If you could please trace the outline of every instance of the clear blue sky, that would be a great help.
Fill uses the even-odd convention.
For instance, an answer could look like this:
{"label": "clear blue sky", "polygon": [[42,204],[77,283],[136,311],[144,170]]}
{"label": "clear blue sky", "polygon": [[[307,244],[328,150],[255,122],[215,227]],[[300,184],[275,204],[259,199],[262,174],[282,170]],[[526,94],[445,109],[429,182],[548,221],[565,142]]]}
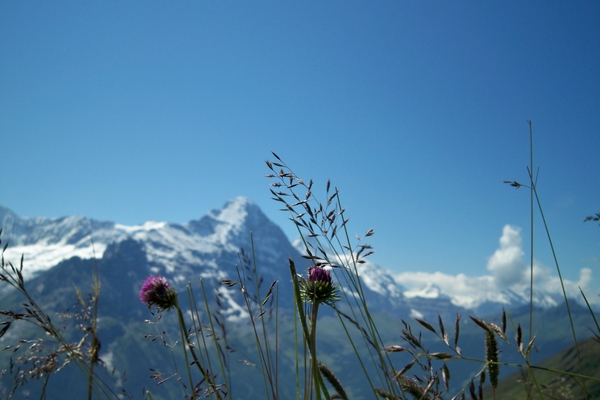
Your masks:
{"label": "clear blue sky", "polygon": [[[600,2],[510,1],[501,2],[367,1],[208,1],[162,2],[155,1],[53,2],[7,1],[0,3],[0,147],[2,151],[0,203],[25,217],[79,215],[131,225],[153,220],[182,223],[200,217],[235,196],[249,196],[292,237],[294,229],[270,198],[265,161],[275,151],[300,175],[323,189],[328,178],[339,187],[353,234],[375,228],[373,261],[396,272],[413,271],[482,275],[506,224],[522,228],[523,246],[527,254],[529,190],[514,190],[501,182],[506,179],[527,182],[529,134],[528,118],[533,120],[536,167],[540,168],[538,186],[560,261],[568,278],[576,281],[580,268],[590,268],[600,282],[600,227],[582,220],[600,209]],[[540,225],[537,260],[554,268]]]}

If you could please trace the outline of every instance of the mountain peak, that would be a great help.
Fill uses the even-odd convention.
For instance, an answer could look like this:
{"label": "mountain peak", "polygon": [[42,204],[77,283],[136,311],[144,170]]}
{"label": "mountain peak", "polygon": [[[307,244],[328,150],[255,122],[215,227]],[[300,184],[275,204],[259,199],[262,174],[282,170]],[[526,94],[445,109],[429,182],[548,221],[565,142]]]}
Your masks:
{"label": "mountain peak", "polygon": [[246,219],[249,213],[256,210],[260,211],[258,208],[249,198],[240,196],[226,202],[222,209],[218,210],[213,210],[208,214],[216,220],[221,221],[236,227],[240,227]]}
{"label": "mountain peak", "polygon": [[[285,236],[281,230],[265,216],[258,206],[248,198],[240,196],[227,201],[221,209],[212,210],[201,218],[182,225],[165,222],[148,221],[141,225],[127,226],[111,222],[103,222],[75,216],[57,218],[35,217],[21,217],[8,208],[0,206],[0,225],[3,229],[2,241],[11,243],[4,256],[16,261],[23,255],[28,266],[27,271],[28,276],[52,267],[61,261],[76,256],[85,259],[101,257],[109,244],[129,238],[144,242],[151,260],[164,262],[170,270],[181,264],[179,258],[196,259],[195,252],[205,253],[215,251],[236,253],[240,248],[251,249],[250,231],[255,240],[267,238],[268,246],[288,252],[290,246],[285,244]],[[266,249],[270,254],[274,249]]]}
{"label": "mountain peak", "polygon": [[253,202],[249,198],[240,196],[226,202],[224,206],[220,209],[212,210],[199,220],[193,220],[186,224],[189,229],[202,236],[214,236],[220,243],[230,242],[233,238],[236,243],[240,237],[247,235],[251,232],[263,231],[267,226],[274,225],[265,215],[259,207]]}

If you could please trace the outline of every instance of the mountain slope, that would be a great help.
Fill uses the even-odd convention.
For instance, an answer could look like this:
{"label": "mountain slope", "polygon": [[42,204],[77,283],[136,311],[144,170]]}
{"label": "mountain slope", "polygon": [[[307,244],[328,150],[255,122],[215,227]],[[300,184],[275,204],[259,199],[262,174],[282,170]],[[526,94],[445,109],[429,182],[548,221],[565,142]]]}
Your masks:
{"label": "mountain slope", "polygon": [[[585,380],[585,387],[582,380],[557,373],[535,370],[533,372],[541,390],[544,398],[553,399],[595,399],[600,398],[600,381]],[[592,338],[579,343],[582,369],[580,369],[575,344],[561,351],[557,354],[536,365],[557,371],[563,371],[578,373],[600,379],[600,343]],[[521,370],[500,381],[496,391],[496,400],[540,399],[541,397],[535,386],[530,387],[531,394],[528,398],[525,382],[527,374],[526,370]],[[490,386],[484,390],[484,398],[493,398],[492,390]]]}

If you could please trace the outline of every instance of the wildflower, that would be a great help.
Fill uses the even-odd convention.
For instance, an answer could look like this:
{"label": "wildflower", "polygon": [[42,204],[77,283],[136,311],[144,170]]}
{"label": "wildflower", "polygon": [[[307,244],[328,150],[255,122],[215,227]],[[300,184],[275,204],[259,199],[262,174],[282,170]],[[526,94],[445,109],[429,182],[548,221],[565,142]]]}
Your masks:
{"label": "wildflower", "polygon": [[300,282],[300,292],[304,300],[310,303],[322,303],[331,304],[340,299],[338,292],[338,287],[334,284],[329,271],[319,267],[309,267],[308,278]]}
{"label": "wildflower", "polygon": [[166,278],[158,275],[148,277],[144,282],[140,291],[139,296],[141,302],[146,304],[149,308],[154,305],[162,309],[168,310],[177,305],[177,292],[170,284]]}

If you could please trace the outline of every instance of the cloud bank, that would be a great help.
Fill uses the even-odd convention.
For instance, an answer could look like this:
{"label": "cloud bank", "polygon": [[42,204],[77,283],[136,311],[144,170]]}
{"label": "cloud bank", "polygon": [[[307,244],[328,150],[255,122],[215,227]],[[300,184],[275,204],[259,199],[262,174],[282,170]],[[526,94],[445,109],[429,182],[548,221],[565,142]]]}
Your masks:
{"label": "cloud bank", "polygon": [[[475,308],[484,303],[491,302],[506,304],[523,303],[528,303],[530,294],[530,268],[523,260],[524,252],[522,248],[522,239],[520,233],[520,228],[505,224],[499,242],[499,247],[489,259],[486,268],[491,274],[480,276],[468,276],[464,274],[452,275],[442,273],[408,272],[395,275],[396,282],[409,289],[404,294],[408,297],[421,296],[422,293],[429,291],[431,287],[438,287],[441,293],[450,297],[453,304],[470,309]],[[534,261],[534,296],[536,304],[549,306],[559,304],[563,301],[563,294],[559,278],[553,269],[543,266]],[[600,298],[591,292],[592,272],[589,268],[582,268],[577,282],[562,279],[568,296],[582,301],[579,286],[585,292],[590,302],[600,304]]]}

